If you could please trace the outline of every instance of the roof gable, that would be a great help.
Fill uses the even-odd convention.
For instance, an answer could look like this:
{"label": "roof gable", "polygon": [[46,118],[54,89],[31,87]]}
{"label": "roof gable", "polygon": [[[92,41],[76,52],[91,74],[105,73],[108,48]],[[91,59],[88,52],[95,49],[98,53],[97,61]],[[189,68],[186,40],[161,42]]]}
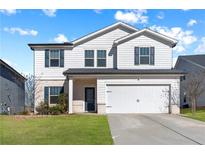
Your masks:
{"label": "roof gable", "polygon": [[164,43],[169,45],[169,46],[173,47],[177,44],[177,40],[167,36],[154,31],[146,28],[147,29],[143,29],[134,33],[133,33],[121,38],[114,41],[115,44],[118,45],[122,43],[126,42],[139,36],[145,34],[150,34],[148,35],[156,37],[162,40],[163,43],[164,41]]}
{"label": "roof gable", "polygon": [[78,45],[82,43],[83,42],[90,40],[102,35],[112,31],[118,28],[122,29],[122,30],[126,31],[131,34],[132,33],[136,32],[137,31],[139,30],[137,29],[136,28],[122,22],[118,22],[114,24],[113,24],[102,29],[98,30],[94,32],[84,36],[76,40],[75,40],[71,42],[75,45]]}

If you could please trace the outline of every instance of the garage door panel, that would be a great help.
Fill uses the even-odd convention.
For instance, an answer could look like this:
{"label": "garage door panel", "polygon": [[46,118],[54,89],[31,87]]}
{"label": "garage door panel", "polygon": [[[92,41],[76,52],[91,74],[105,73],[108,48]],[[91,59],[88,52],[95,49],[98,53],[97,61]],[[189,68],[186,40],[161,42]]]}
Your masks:
{"label": "garage door panel", "polygon": [[107,113],[168,113],[168,109],[169,99],[170,98],[166,97],[170,95],[166,94],[165,95],[165,91],[167,94],[168,92],[169,87],[167,86],[146,86],[120,85],[118,86],[114,85],[110,85],[108,86],[107,87]]}

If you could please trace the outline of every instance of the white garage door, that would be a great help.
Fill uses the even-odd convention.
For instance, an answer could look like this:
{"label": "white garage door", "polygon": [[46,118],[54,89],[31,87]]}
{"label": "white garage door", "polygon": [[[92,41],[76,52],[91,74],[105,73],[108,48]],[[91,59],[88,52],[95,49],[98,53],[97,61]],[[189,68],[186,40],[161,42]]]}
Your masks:
{"label": "white garage door", "polygon": [[107,88],[107,97],[106,112],[109,113],[168,113],[169,100],[169,96],[168,92],[169,86],[159,85],[154,85],[156,86],[150,85],[136,85],[138,86],[132,85],[108,85]]}

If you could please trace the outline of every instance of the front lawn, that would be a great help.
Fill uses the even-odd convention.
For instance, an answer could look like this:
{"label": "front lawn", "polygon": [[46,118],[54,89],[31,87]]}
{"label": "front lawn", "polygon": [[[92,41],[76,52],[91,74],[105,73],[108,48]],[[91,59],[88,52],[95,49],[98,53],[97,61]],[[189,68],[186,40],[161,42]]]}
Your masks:
{"label": "front lawn", "polygon": [[63,116],[38,117],[29,117],[25,116],[25,117],[5,116],[0,116],[0,144],[38,144],[36,145],[43,144],[57,144],[57,145],[61,144],[65,145],[66,144],[80,144],[80,145],[84,144],[88,145],[97,144],[111,144],[113,143],[108,124],[107,117],[103,115],[67,115]]}
{"label": "front lawn", "polygon": [[194,116],[193,116],[190,108],[185,108],[187,109],[181,109],[181,114],[184,116],[194,119],[198,120],[203,121],[205,122],[205,109],[197,109],[197,110]]}

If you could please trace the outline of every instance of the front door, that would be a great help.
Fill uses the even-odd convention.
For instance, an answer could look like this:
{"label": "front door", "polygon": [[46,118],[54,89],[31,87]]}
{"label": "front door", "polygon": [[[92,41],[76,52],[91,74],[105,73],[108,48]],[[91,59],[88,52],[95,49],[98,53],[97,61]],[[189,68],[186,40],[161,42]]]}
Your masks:
{"label": "front door", "polygon": [[85,111],[90,112],[94,112],[95,110],[95,88],[92,88],[88,87],[90,88],[85,88]]}

